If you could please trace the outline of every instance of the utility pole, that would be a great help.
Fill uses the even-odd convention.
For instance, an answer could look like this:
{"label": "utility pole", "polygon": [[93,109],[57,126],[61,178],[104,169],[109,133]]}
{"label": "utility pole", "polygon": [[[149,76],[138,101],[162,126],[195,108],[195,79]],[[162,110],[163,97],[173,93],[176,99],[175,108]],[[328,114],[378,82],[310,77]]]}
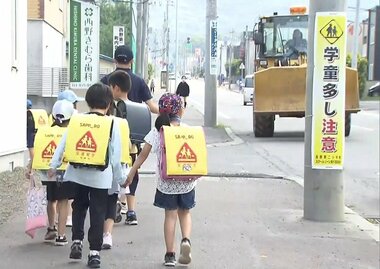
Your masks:
{"label": "utility pole", "polygon": [[[211,74],[213,70],[211,70],[211,54],[212,50],[211,45],[212,45],[211,30],[211,21],[216,21],[217,17],[217,0],[207,0],[206,17],[206,52],[205,75],[205,91],[204,114],[204,125],[208,127],[215,127],[217,123],[217,102],[216,79],[216,74]],[[215,48],[217,50],[217,44]]]}
{"label": "utility pole", "polygon": [[179,64],[178,57],[178,0],[176,0],[176,15],[175,32],[176,37],[175,46],[175,66],[174,70],[175,78],[174,93],[177,86],[177,82],[178,64]]}
{"label": "utility pole", "polygon": [[231,82],[232,78],[231,73],[231,69],[233,54],[233,47],[231,43],[229,46],[229,70],[228,77],[229,89],[231,89]]}
{"label": "utility pole", "polygon": [[143,1],[139,4],[142,5],[143,12],[142,13],[142,22],[141,29],[142,27],[141,40],[141,53],[140,58],[141,56],[140,68],[140,72],[141,76],[145,79],[145,69],[147,69],[147,64],[145,60],[146,59],[145,54],[147,35],[147,31],[148,11],[148,0],[141,0]]}
{"label": "utility pole", "polygon": [[248,75],[249,71],[249,40],[248,29],[248,25],[246,25],[245,38],[245,75]]}
{"label": "utility pole", "polygon": [[[308,54],[307,77],[306,106],[305,122],[305,145],[304,168],[304,218],[309,220],[318,221],[344,221],[344,199],[343,174],[343,170],[327,169],[313,169],[312,166],[312,130],[313,118],[317,115],[313,115],[313,92],[321,89],[313,89],[314,78],[315,52],[314,40],[315,34],[315,30],[316,12],[344,12],[346,7],[346,0],[340,0],[333,1],[329,0],[318,0],[320,1],[309,0],[309,6],[310,10],[309,15]],[[317,62],[319,66],[324,62]],[[344,24],[343,29],[347,29]]]}
{"label": "utility pole", "polygon": [[223,47],[223,43],[221,43],[220,48],[220,64],[219,68],[220,66],[219,75],[219,86],[221,86],[222,82],[222,55]]}
{"label": "utility pole", "polygon": [[166,13],[166,35],[167,33],[166,40],[166,68],[167,72],[166,81],[167,88],[166,89],[167,92],[170,92],[169,77],[169,47],[170,37],[169,20],[169,0],[167,0]]}
{"label": "utility pole", "polygon": [[359,16],[360,4],[360,0],[356,0],[356,9],[355,16],[354,35],[353,51],[352,56],[352,68],[357,69],[357,59],[358,51],[359,33]]}
{"label": "utility pole", "polygon": [[137,3],[137,12],[136,39],[137,48],[136,51],[136,62],[135,60],[136,66],[136,73],[140,75],[142,74],[141,71],[142,58],[141,49],[143,45],[142,40],[142,5],[141,5],[143,0],[139,0]]}

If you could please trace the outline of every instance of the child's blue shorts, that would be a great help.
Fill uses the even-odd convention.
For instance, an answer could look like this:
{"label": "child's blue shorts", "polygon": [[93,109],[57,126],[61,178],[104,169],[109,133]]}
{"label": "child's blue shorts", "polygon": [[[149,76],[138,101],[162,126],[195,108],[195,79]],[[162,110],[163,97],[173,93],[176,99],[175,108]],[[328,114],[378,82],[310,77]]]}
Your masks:
{"label": "child's blue shorts", "polygon": [[183,194],[165,194],[161,192],[157,189],[156,191],[154,203],[155,206],[168,210],[185,209],[190,209],[194,207],[196,203],[195,202],[195,187],[194,189],[187,193]]}

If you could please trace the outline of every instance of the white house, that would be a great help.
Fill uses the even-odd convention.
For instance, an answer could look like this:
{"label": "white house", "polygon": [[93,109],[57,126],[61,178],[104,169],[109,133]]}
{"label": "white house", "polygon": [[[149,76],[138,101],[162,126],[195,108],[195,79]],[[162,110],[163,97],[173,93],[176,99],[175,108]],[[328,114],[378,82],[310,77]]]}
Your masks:
{"label": "white house", "polygon": [[2,52],[0,64],[0,73],[2,78],[2,84],[0,94],[0,124],[1,128],[0,137],[0,171],[11,170],[15,167],[24,165],[24,154],[26,147],[26,119],[27,65],[27,6],[25,1],[17,0],[3,0],[1,7],[3,11],[1,20],[0,29],[2,36],[2,42],[0,42],[0,47]]}

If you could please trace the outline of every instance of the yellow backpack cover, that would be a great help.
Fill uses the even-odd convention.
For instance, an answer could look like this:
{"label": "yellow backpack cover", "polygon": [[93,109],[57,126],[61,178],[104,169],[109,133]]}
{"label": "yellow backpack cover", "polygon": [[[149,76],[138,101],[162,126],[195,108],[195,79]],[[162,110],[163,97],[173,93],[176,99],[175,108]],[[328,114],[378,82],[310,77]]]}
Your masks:
{"label": "yellow backpack cover", "polygon": [[[58,145],[59,144],[66,129],[58,126],[52,127],[45,127],[38,129],[35,137],[34,146],[34,156],[32,164],[32,168],[36,170],[48,170],[50,162]],[[64,157],[64,160],[58,170],[66,170],[67,166],[67,163]]]}
{"label": "yellow backpack cover", "polygon": [[132,165],[132,160],[130,156],[130,131],[128,121],[125,119],[117,117],[113,117],[114,121],[118,124],[120,132],[121,144],[121,163],[126,164],[130,166]]}
{"label": "yellow backpack cover", "polygon": [[44,127],[49,126],[49,121],[47,112],[43,109],[29,109],[29,110],[32,114],[34,122],[35,128],[37,130],[40,128]]}
{"label": "yellow backpack cover", "polygon": [[193,180],[199,178],[200,176],[207,175],[208,170],[207,167],[207,150],[204,132],[202,127],[180,126],[175,127],[163,126],[160,132],[160,142],[162,149],[160,159],[160,175],[162,179],[169,180],[173,179],[176,180]]}
{"label": "yellow backpack cover", "polygon": [[109,145],[112,128],[113,118],[106,116],[102,116],[95,114],[76,114],[71,117],[68,128],[65,152],[68,162],[74,165],[92,166],[105,166],[103,170],[108,166],[108,145]]}

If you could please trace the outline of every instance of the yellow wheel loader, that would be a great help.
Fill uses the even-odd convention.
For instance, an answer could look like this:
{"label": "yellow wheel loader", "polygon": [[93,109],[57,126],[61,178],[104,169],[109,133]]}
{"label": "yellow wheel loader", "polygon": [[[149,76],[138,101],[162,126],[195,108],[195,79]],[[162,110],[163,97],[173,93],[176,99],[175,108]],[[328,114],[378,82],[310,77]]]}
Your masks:
{"label": "yellow wheel loader", "polygon": [[[274,133],[274,124],[276,116],[283,117],[304,117],[306,106],[306,85],[308,22],[308,15],[293,15],[261,17],[254,34],[254,39],[256,46],[256,54],[254,80],[255,79],[253,113],[253,129],[256,137],[272,137]],[[360,110],[359,105],[358,78],[356,70],[346,67],[346,111],[345,134],[347,137],[350,133],[351,121],[351,113],[356,113]]]}

